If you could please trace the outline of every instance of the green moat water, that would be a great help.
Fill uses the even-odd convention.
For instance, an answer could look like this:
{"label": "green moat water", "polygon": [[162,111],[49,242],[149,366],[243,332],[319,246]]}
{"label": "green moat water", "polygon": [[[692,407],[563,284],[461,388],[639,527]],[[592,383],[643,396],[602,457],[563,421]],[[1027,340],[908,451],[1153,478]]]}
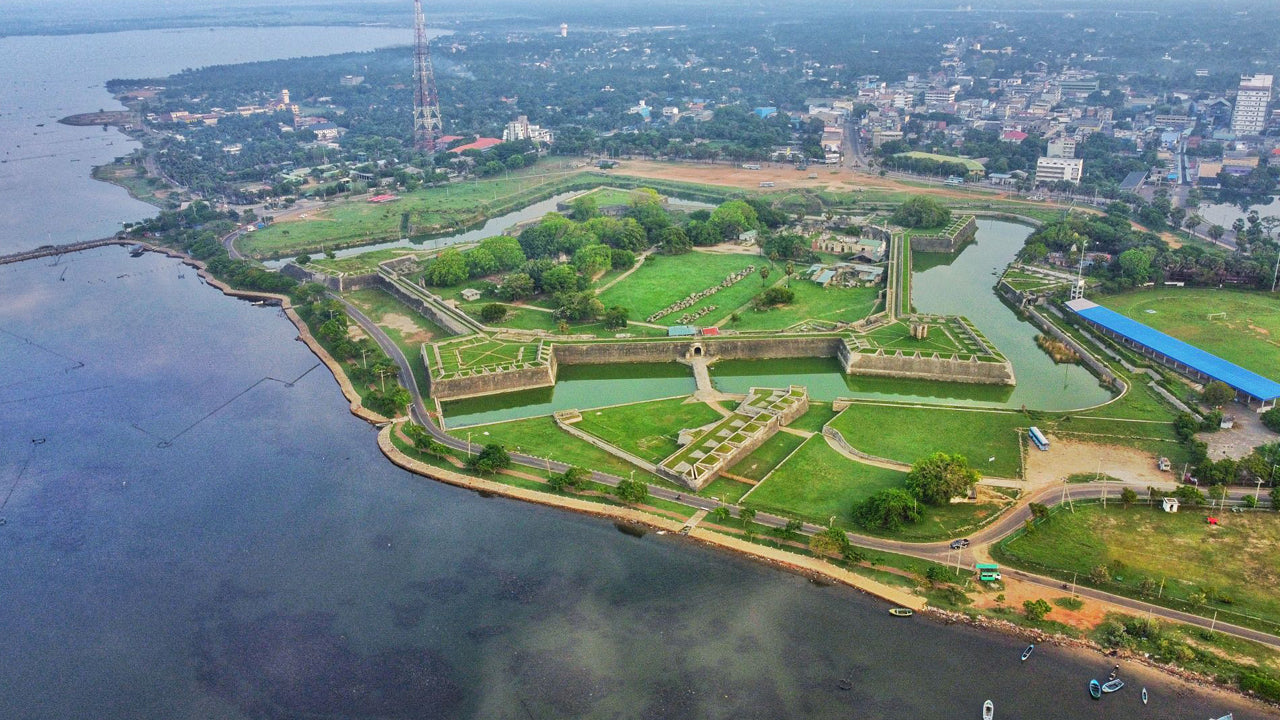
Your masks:
{"label": "green moat water", "polygon": [[[1013,387],[845,376],[834,358],[820,358],[719,362],[710,369],[717,389],[739,394],[754,386],[806,385],[815,400],[851,397],[913,402],[940,403],[1062,411],[1091,406],[1107,401],[1112,395],[1083,366],[1056,364],[1035,345],[1036,327],[1020,318],[996,296],[993,287],[999,272],[1012,261],[1030,230],[1016,223],[980,220],[977,239],[956,255],[917,254],[912,279],[913,304],[920,313],[966,315],[1013,364],[1018,383]],[[562,367],[556,387],[445,403],[444,408],[450,427],[455,427],[544,415],[561,409],[594,407],[666,397],[694,391],[694,383],[688,367],[674,363],[648,363],[629,365]]]}

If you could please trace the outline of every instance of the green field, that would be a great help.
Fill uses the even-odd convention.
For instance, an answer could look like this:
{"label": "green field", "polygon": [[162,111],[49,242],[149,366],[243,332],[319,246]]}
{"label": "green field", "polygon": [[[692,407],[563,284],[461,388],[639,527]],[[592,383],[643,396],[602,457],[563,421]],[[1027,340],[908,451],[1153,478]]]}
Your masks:
{"label": "green field", "polygon": [[[700,326],[712,325],[752,299],[764,286],[758,273],[760,267],[771,263],[758,255],[691,253],[678,256],[652,255],[631,275],[602,294],[599,299],[606,306],[619,305],[628,309],[631,320],[644,321],[650,315],[692,294],[720,284],[728,275],[754,264],[756,271],[732,286],[703,299],[688,308],[671,313],[654,322],[664,325],[676,325],[680,316],[708,305],[714,305],[718,308],[695,321]],[[775,264],[772,268],[771,282],[781,276],[781,269]]]}
{"label": "green field", "polygon": [[868,454],[909,464],[936,451],[966,456],[974,468],[984,475],[1013,478],[1021,476],[1020,433],[1032,424],[1022,413],[862,403],[854,403],[831,422],[851,446]]}
{"label": "green field", "polygon": [[[1096,298],[1101,304],[1140,322],[1269,378],[1280,379],[1280,297],[1266,292],[1199,288],[1158,288]],[[1226,318],[1209,320],[1208,314],[1226,312]]]}
{"label": "green field", "polygon": [[634,471],[637,477],[652,483],[675,488],[672,483],[653,475],[561,430],[549,416],[544,416],[449,431],[455,437],[466,441],[469,433],[476,452],[483,444],[494,443],[502,445],[509,451],[515,451],[625,477]]}
{"label": "green field", "polygon": [[789,432],[778,432],[754,451],[740,459],[726,470],[729,473],[757,481],[761,480],[807,439],[803,437]]}
{"label": "green field", "polygon": [[[739,321],[727,321],[725,327],[743,331],[784,329],[806,320],[833,322],[853,322],[865,318],[874,311],[881,288],[877,287],[823,287],[803,277],[793,276],[788,286],[796,295],[793,303],[762,311],[751,308],[741,311]],[[742,281],[758,287],[758,276]]]}
{"label": "green field", "polygon": [[822,436],[812,436],[784,463],[773,471],[745,500],[749,505],[824,524],[833,516],[848,523],[853,503],[862,500],[880,490],[902,486],[905,481],[906,473],[853,462],[831,449]]}
{"label": "green field", "polygon": [[883,348],[888,351],[935,353],[946,355],[977,352],[977,348],[954,337],[945,325],[931,324],[926,339],[917,339],[912,337],[910,323],[900,321],[877,328],[865,334],[865,338],[872,346]]}
{"label": "green field", "polygon": [[406,248],[386,248],[378,250],[373,250],[353,256],[331,259],[322,256],[313,258],[308,265],[309,269],[318,270],[334,275],[375,273],[380,263],[403,256],[418,254],[422,251]]}
{"label": "green field", "polygon": [[537,176],[546,169],[539,167],[496,179],[451,183],[441,187],[431,187],[404,194],[398,200],[380,204],[369,203],[365,197],[335,201],[295,219],[284,220],[242,237],[237,244],[245,254],[261,256],[287,254],[339,245],[349,245],[399,239],[404,236],[402,222],[407,212],[412,235],[446,232],[479,222],[497,211],[507,211],[512,204],[526,205],[562,186],[566,188],[582,178],[577,175]]}
{"label": "green field", "polygon": [[679,450],[677,439],[680,429],[700,427],[720,419],[721,415],[703,402],[689,402],[687,398],[673,398],[586,411],[582,411],[582,419],[576,427],[639,457],[656,463]]}
{"label": "green field", "polygon": [[833,410],[830,403],[820,402],[811,400],[808,411],[787,426],[793,429],[815,433],[821,432],[824,425],[838,414]]}
{"label": "green field", "polygon": [[1036,570],[1053,569],[1060,575],[1079,572],[1081,582],[1098,566],[1109,566],[1110,582],[1100,584],[1107,589],[1140,596],[1143,580],[1149,580],[1148,589],[1164,580],[1163,591],[1150,591],[1151,599],[1159,592],[1162,601],[1195,605],[1194,611],[1204,614],[1221,613],[1222,620],[1241,622],[1226,613],[1242,613],[1280,624],[1280,598],[1273,590],[1280,582],[1280,516],[1273,513],[1224,514],[1216,528],[1205,523],[1206,512],[1185,508],[1174,515],[1141,504],[1125,509],[1113,502],[1105,511],[1097,504],[1076,505],[1074,512],[1058,510],[1032,532],[1014,537],[999,549],[1006,561]]}
{"label": "green field", "polygon": [[907,157],[929,159],[946,163],[955,163],[962,164],[971,171],[977,171],[981,172],[985,169],[982,163],[972,159],[938,154],[919,151],[912,151],[899,154]]}

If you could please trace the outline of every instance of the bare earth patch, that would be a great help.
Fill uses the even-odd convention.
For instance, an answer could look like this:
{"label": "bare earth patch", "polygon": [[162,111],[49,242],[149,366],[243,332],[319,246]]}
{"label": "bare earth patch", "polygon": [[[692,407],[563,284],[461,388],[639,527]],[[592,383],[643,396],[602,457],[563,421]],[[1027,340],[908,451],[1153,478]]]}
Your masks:
{"label": "bare earth patch", "polygon": [[1026,454],[1025,475],[1032,487],[1041,486],[1060,482],[1072,474],[1099,472],[1127,482],[1147,484],[1166,484],[1174,481],[1174,475],[1156,469],[1156,459],[1143,451],[1128,447],[1097,444],[1051,437],[1051,448],[1047,451],[1029,450]]}
{"label": "bare earth patch", "polygon": [[404,315],[396,313],[384,313],[378,322],[380,324],[400,332],[406,343],[421,343],[432,339],[432,334],[423,330],[410,318]]}
{"label": "bare earth patch", "polygon": [[1079,610],[1070,610],[1052,603],[1054,599],[1069,596],[1069,591],[1053,591],[1040,586],[1011,579],[1005,579],[1003,591],[989,591],[974,595],[974,606],[990,610],[1002,604],[996,602],[996,598],[1001,592],[1005,596],[1003,606],[1013,608],[1016,613],[1022,613],[1023,601],[1044,598],[1052,604],[1054,608],[1045,618],[1082,630],[1090,630],[1102,622],[1108,612],[1121,611],[1119,607],[1083,597],[1083,604]]}

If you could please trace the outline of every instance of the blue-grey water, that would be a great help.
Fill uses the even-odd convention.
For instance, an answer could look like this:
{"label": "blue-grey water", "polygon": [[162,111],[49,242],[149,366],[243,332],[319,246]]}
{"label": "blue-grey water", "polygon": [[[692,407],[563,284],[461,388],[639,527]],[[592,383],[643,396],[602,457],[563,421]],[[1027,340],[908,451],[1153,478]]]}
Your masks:
{"label": "blue-grey water", "polygon": [[[1042,647],[1027,665],[1016,661],[1022,642],[972,629],[889,617],[882,603],[667,536],[631,537],[596,519],[466,492],[401,472],[379,456],[371,427],[351,416],[337,386],[277,310],[223,297],[174,260],[152,255],[134,259],[115,247],[0,268],[0,691],[0,717],[30,719],[555,718],[967,718],[991,697],[1001,718],[1206,717],[1232,708],[1162,680],[1149,682],[1153,704],[1143,709],[1131,692],[1094,704],[1083,683],[1108,669],[1111,660]],[[20,223],[38,229],[45,214],[31,205]],[[99,219],[85,215],[76,232],[91,236]]]}

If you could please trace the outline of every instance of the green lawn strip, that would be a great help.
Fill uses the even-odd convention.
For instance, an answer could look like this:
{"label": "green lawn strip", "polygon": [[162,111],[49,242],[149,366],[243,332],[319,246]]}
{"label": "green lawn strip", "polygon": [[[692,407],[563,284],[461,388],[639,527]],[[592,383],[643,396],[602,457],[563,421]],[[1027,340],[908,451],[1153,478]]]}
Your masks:
{"label": "green lawn strip", "polygon": [[[793,303],[764,310],[750,308],[739,311],[737,321],[729,320],[724,327],[743,331],[783,329],[806,320],[833,322],[854,322],[865,318],[873,311],[880,289],[876,287],[823,287],[803,277],[793,276],[788,287],[796,294]],[[743,283],[752,282],[753,278],[746,278]]]}
{"label": "green lawn strip", "polygon": [[[729,314],[764,289],[758,271],[763,266],[771,264],[768,259],[755,255],[698,253],[679,256],[652,255],[636,271],[601,295],[600,300],[606,307],[618,305],[628,309],[631,320],[644,321],[649,316],[693,294],[719,285],[728,275],[754,264],[756,271],[729,287],[696,302],[691,306],[664,316],[654,322],[664,325],[676,325],[681,315],[713,304],[718,308],[698,319],[697,325],[709,325]],[[775,278],[781,271],[775,264],[772,269]]]}
{"label": "green lawn strip", "polygon": [[677,441],[680,430],[699,427],[719,420],[722,416],[703,402],[688,402],[687,397],[681,397],[581,411],[582,419],[576,427],[639,457],[656,463],[676,452],[680,448]]}
{"label": "green lawn strip", "polygon": [[717,498],[724,502],[737,503],[743,495],[750,491],[753,485],[721,476],[714,480],[704,488],[698,494],[705,497]]}
{"label": "green lawn strip", "polygon": [[755,450],[740,459],[726,471],[732,474],[738,475],[758,482],[776,467],[789,455],[805,442],[805,438],[786,432],[779,432],[772,437]]}
{"label": "green lawn strip", "polygon": [[789,428],[816,433],[822,431],[823,426],[838,414],[832,408],[830,403],[815,401],[811,401],[808,411],[788,425]]}
{"label": "green lawn strip", "polygon": [[[1098,302],[1122,314],[1236,364],[1273,379],[1280,378],[1280,305],[1270,293],[1263,292],[1209,288],[1155,288],[1096,298]],[[1226,318],[1209,320],[1208,314],[1226,312]]]}
{"label": "green lawn strip", "polygon": [[974,468],[984,475],[1014,478],[1021,476],[1020,434],[1033,423],[1022,413],[863,403],[853,403],[830,423],[852,447],[868,454],[909,464],[934,452],[944,452],[966,456]]}
{"label": "green lawn strip", "polygon": [[313,258],[308,265],[308,269],[317,270],[333,275],[352,274],[369,274],[376,273],[380,263],[400,257],[419,254],[420,250],[405,248],[384,248],[346,257],[330,259],[322,256]]}
{"label": "green lawn strip", "polygon": [[[1166,513],[1142,503],[1126,508],[1113,501],[1105,510],[1097,503],[1074,503],[1074,511],[1057,509],[1031,532],[1018,533],[992,549],[1008,564],[1070,580],[1078,574],[1079,582],[1207,617],[1218,611],[1221,620],[1275,632],[1280,631],[1280,598],[1273,591],[1280,579],[1280,516],[1273,513],[1226,514],[1216,527],[1205,523],[1207,512],[1185,507],[1178,513]],[[1107,578],[1089,576],[1099,566],[1108,567]],[[1149,581],[1145,593],[1142,582]]]}
{"label": "green lawn strip", "polygon": [[853,462],[829,447],[822,436],[814,436],[803,443],[799,449],[764,479],[744,501],[750,506],[826,525],[833,515],[842,526],[850,527],[851,505],[883,489],[902,487],[906,477],[905,473]]}
{"label": "green lawn strip", "polygon": [[448,431],[455,437],[466,441],[469,431],[474,453],[485,444],[494,443],[502,445],[510,452],[517,452],[628,478],[633,471],[637,479],[653,484],[683,491],[683,486],[651,474],[561,430],[548,415]]}

